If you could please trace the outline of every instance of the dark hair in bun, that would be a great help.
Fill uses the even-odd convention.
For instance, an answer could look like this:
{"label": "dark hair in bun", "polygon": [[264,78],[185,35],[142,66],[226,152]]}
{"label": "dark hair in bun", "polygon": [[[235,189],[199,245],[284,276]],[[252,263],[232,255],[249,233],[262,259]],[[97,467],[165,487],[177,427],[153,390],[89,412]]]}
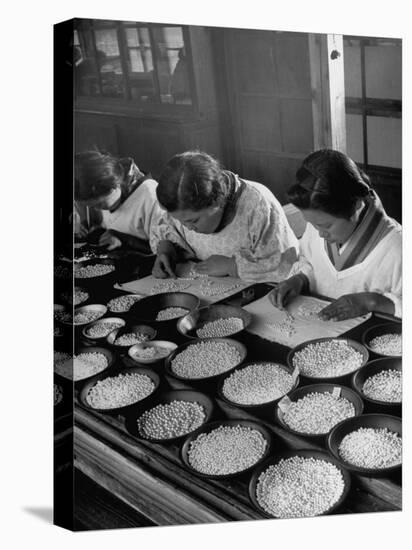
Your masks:
{"label": "dark hair in bun", "polygon": [[348,219],[354,214],[358,201],[367,197],[371,192],[369,177],[360,169],[352,159],[345,154],[331,149],[322,149],[309,154],[302,163],[296,174],[296,183],[286,192],[291,203],[301,209],[321,210],[334,216]]}
{"label": "dark hair in bun", "polygon": [[228,192],[221,166],[215,158],[203,151],[188,151],[177,155],[170,159],[160,176],[156,192],[159,203],[170,212],[180,209],[190,209],[196,211],[212,206],[225,204]]}

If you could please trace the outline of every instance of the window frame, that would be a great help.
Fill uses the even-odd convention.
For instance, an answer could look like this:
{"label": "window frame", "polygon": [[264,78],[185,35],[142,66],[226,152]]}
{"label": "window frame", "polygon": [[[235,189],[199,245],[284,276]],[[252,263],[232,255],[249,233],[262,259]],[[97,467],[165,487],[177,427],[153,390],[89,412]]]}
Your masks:
{"label": "window frame", "polygon": [[[94,58],[96,57],[96,43],[94,31],[100,28],[104,28],[109,23],[116,29],[118,41],[120,59],[125,86],[124,98],[113,98],[101,95],[97,96],[90,96],[78,95],[75,99],[75,111],[96,114],[111,114],[119,116],[134,116],[141,117],[146,115],[152,118],[174,118],[184,120],[191,120],[195,117],[200,115],[198,101],[195,74],[194,70],[189,28],[187,25],[168,23],[151,23],[140,21],[130,21],[87,19],[77,19],[74,28],[78,34],[82,52],[89,52],[91,46]],[[153,29],[157,27],[178,27],[182,29],[183,41],[186,52],[189,83],[191,91],[191,104],[161,103],[160,89],[154,44]],[[128,27],[148,27],[153,59],[155,91],[158,101],[157,103],[151,103],[140,102],[131,98],[130,87],[130,77],[128,67],[128,50],[126,33],[123,31]],[[101,90],[101,74],[98,70],[99,85]]]}
{"label": "window frame", "polygon": [[398,118],[402,119],[402,100],[398,100],[381,98],[367,98],[366,92],[365,48],[368,46],[391,46],[402,47],[402,40],[395,38],[383,38],[367,37],[348,35],[343,35],[343,40],[344,44],[353,40],[359,41],[361,62],[361,98],[345,96],[345,115],[353,114],[362,116],[362,137],[363,163],[358,163],[365,171],[372,170],[396,177],[401,177],[402,168],[389,167],[384,165],[371,165],[369,162],[367,121],[367,116]]}

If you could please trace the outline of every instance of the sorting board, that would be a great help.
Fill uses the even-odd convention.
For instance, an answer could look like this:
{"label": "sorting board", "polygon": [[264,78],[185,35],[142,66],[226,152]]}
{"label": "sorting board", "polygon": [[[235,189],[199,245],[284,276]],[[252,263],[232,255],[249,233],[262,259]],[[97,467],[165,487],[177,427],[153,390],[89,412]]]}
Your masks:
{"label": "sorting board", "polygon": [[[246,330],[265,339],[290,347],[294,347],[306,341],[319,338],[339,336],[362,323],[369,318],[371,314],[342,321],[322,321],[314,315],[307,317],[300,312],[301,308],[308,308],[321,309],[331,302],[312,297],[304,296],[297,296],[287,307],[285,312],[272,305],[267,295],[245,306],[243,308],[253,314],[253,321]],[[286,323],[295,330],[289,333],[281,328]],[[288,319],[288,313],[293,316],[293,320]]]}
{"label": "sorting board", "polygon": [[[202,305],[208,305],[229,297],[250,286],[250,283],[247,283],[238,278],[232,277],[206,277],[210,284],[211,288],[215,285],[223,286],[222,292],[209,296],[202,291],[203,284],[202,278],[190,279],[182,277],[175,280],[178,284],[183,283],[188,287],[180,289],[183,292],[187,292],[195,295],[200,298]],[[151,275],[150,276],[120,284],[116,284],[115,288],[128,292],[145,295],[151,295],[153,290],[161,285],[163,281],[173,281],[170,279],[157,279]],[[225,292],[224,288],[228,289]]]}

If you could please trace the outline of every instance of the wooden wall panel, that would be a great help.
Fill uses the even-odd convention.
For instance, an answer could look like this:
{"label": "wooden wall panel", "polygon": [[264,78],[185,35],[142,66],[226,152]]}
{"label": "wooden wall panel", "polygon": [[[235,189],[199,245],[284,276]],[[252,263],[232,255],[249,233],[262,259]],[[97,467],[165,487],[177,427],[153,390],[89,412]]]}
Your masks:
{"label": "wooden wall panel", "polygon": [[287,32],[283,33],[277,32],[274,35],[273,57],[276,77],[276,93],[281,96],[307,97],[311,87],[310,75],[309,54],[307,33],[299,33]]}
{"label": "wooden wall panel", "polygon": [[282,151],[293,153],[299,153],[305,156],[313,147],[313,127],[312,104],[310,99],[282,99],[280,102],[280,114],[282,142]]}
{"label": "wooden wall panel", "polygon": [[282,156],[278,156],[268,153],[246,152],[244,160],[246,168],[239,176],[256,181],[265,185],[272,191],[279,201],[283,204],[287,203],[286,191],[295,181],[295,175],[300,163],[300,158],[290,158]]}
{"label": "wooden wall panel", "polygon": [[121,154],[118,148],[118,136],[116,123],[109,117],[97,115],[84,115],[80,116],[75,112],[75,151],[77,152],[97,148],[101,150],[106,150],[114,154]]}
{"label": "wooden wall panel", "polygon": [[161,120],[123,116],[108,114],[90,114],[77,112],[75,117],[76,137],[76,150],[81,151],[91,148],[95,145],[116,155],[133,157],[135,161],[143,171],[152,173],[153,177],[158,177],[164,165],[173,155],[189,149],[198,148],[204,150],[222,158],[221,143],[216,120],[202,120],[185,122],[178,120]]}
{"label": "wooden wall panel", "polygon": [[275,94],[275,68],[273,58],[273,31],[230,30],[228,35],[229,41],[228,45],[230,49],[229,55],[232,66],[231,68],[235,74],[239,88],[244,93],[258,93]]}
{"label": "wooden wall panel", "polygon": [[258,102],[255,96],[243,96],[239,98],[239,117],[241,145],[243,149],[249,149],[269,151],[282,151],[282,142],[280,118],[279,101],[274,97],[260,97]]}
{"label": "wooden wall panel", "polygon": [[163,166],[171,156],[180,151],[184,145],[182,141],[180,128],[173,125],[143,121],[138,119],[130,119],[124,121],[119,130],[119,149],[128,155],[132,156],[139,165],[145,172],[149,172],[156,178],[160,172]]}
{"label": "wooden wall panel", "polygon": [[242,175],[258,181],[268,186],[281,201],[285,202],[285,190],[294,179],[296,170],[300,162],[313,148],[313,126],[311,76],[309,54],[308,34],[266,31],[231,30],[224,29],[224,44],[227,75],[228,97],[231,98],[230,108],[233,124],[233,139],[236,149],[235,169]]}

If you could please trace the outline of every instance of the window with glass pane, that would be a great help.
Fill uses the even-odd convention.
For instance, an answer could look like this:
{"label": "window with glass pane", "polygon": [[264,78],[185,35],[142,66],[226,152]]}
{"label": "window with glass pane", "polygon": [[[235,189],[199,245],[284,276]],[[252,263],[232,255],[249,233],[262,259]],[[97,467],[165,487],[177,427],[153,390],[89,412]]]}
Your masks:
{"label": "window with glass pane", "polygon": [[189,76],[188,62],[184,43],[182,27],[153,27],[153,38],[156,45],[156,61],[160,92],[160,98],[163,103],[188,104],[192,103]]}
{"label": "window with glass pane", "polygon": [[394,169],[401,169],[401,119],[402,107],[401,92],[402,84],[401,41],[397,39],[389,39],[358,37],[345,37],[344,42],[345,84],[347,135],[347,145],[349,154],[366,168],[370,165]]}
{"label": "window with glass pane", "polygon": [[148,27],[134,26],[127,26],[124,28],[127,60],[128,80],[131,99],[146,102],[156,102],[158,98],[157,96],[154,76],[152,48],[150,40],[150,36]]}
{"label": "window with glass pane", "polygon": [[76,88],[78,95],[89,96],[101,96],[124,99],[136,103],[165,103],[181,105],[192,105],[192,96],[187,55],[183,27],[178,26],[107,21],[88,21],[82,20],[76,32],[81,59],[76,67]]}

